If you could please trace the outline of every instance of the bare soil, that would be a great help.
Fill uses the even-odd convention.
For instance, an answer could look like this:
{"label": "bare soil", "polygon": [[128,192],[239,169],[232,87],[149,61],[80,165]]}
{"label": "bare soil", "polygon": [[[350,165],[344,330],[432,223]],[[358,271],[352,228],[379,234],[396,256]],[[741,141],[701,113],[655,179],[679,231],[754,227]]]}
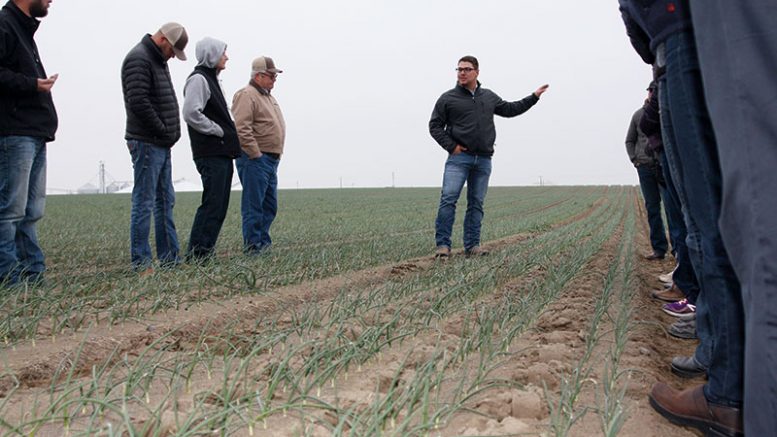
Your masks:
{"label": "bare soil", "polygon": [[[132,364],[152,348],[171,361],[195,349],[203,337],[227,331],[248,337],[262,328],[256,320],[273,318],[290,325],[296,309],[312,303],[328,306],[344,288],[374,288],[403,277],[434,270],[439,262],[430,256],[272,290],[269,294],[207,302],[161,313],[147,319],[113,326],[97,319],[89,329],[63,336],[40,332],[36,339],[1,350],[0,402],[7,402],[5,421],[13,424],[30,412],[31,406],[45,404],[50,387],[57,382],[87,380],[97,368]],[[548,399],[558,396],[561,380],[575,368],[584,352],[586,333],[596,301],[602,291],[602,278],[615,260],[624,232],[622,223],[602,248],[543,310],[534,316],[533,324],[512,341],[503,360],[496,365],[489,377],[513,382],[513,386],[490,388],[467,400],[465,407],[440,426],[430,435],[450,436],[499,435],[551,435]],[[692,353],[696,342],[672,339],[664,329],[674,320],[660,311],[660,304],[650,298],[650,291],[661,286],[656,277],[673,269],[673,259],[656,262],[645,261],[641,253],[649,251],[645,214],[635,195],[633,200],[639,213],[634,253],[629,254],[635,267],[633,285],[637,288],[632,301],[634,321],[621,362],[621,369],[627,369],[625,403],[627,419],[619,435],[644,437],[694,435],[667,422],[650,408],[646,397],[655,381],[666,381],[677,387],[698,383],[680,380],[668,370],[672,356]],[[439,352],[454,353],[463,336],[462,327],[473,323],[466,314],[454,312],[437,322],[438,330],[424,330],[410,340],[396,343],[365,364],[341,374],[319,389],[318,397],[346,409],[364,411],[376,395],[413,383],[416,372]],[[224,383],[224,364],[215,363],[212,369],[193,368],[190,384],[158,418],[147,413],[168,400],[172,387],[150,387],[145,398],[149,408],[130,407],[135,425],[152,422],[157,435],[173,435],[176,430],[176,417],[205,404],[216,406],[231,401],[217,396]],[[572,426],[570,436],[602,435],[599,417],[593,410],[601,396],[600,379],[603,374],[613,321],[606,316],[598,330],[603,339],[591,355],[592,373],[584,384],[576,406],[592,409]],[[332,434],[323,424],[338,425],[340,418],[323,409],[318,424],[296,418],[293,412],[275,414],[256,428],[237,430],[234,435],[280,436]],[[520,294],[527,285],[549,273],[534,269],[482,298],[484,304]],[[484,245],[494,251],[533,239],[532,234],[520,234]],[[61,423],[44,424],[36,435],[60,436],[66,432]],[[265,378],[266,367],[255,365],[246,371],[257,381]],[[591,209],[557,226],[583,220],[604,204],[598,201]],[[458,367],[463,374],[477,367],[472,356]],[[451,375],[443,390],[455,390],[457,375]],[[351,326],[354,337],[364,327]],[[272,361],[269,356],[259,358],[259,363]],[[391,425],[383,432],[392,436]],[[215,342],[212,347],[228,348]]]}

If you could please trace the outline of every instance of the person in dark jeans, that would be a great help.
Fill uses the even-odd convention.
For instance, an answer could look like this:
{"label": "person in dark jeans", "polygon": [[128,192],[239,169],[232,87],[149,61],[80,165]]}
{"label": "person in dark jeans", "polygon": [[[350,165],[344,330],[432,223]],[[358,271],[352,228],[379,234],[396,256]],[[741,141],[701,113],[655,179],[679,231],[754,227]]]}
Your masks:
{"label": "person in dark jeans", "polygon": [[252,61],[251,79],[248,85],[234,94],[232,110],[242,151],[236,163],[237,171],[243,187],[241,206],[244,253],[250,256],[260,255],[270,250],[272,243],[270,229],[278,212],[278,170],[285,143],[286,133],[286,125],[280,106],[272,93],[279,75],[284,71],[276,67],[274,60],[267,56],[260,56]]}
{"label": "person in dark jeans", "polygon": [[[640,128],[648,137],[650,148],[658,157],[662,167],[666,184],[666,195],[664,199],[665,210],[671,224],[670,231],[676,255],[677,266],[672,276],[674,285],[684,296],[685,305],[692,305],[696,307],[700,291],[698,280],[694,269],[701,269],[701,265],[693,266],[693,259],[700,259],[700,250],[695,248],[699,245],[695,222],[683,212],[682,205],[664,148],[661,127],[657,85],[652,81],[649,97],[645,104],[643,115],[640,121]],[[701,340],[693,356],[677,356],[672,359],[671,370],[681,377],[689,378],[705,376],[710,359],[712,340],[706,324],[702,323],[702,329],[697,329],[695,311],[692,318],[683,318],[672,324],[667,330],[671,335],[682,338],[689,338],[689,332]],[[688,240],[695,249],[693,258],[690,254]],[[692,231],[689,236],[686,220],[690,224]],[[673,305],[679,305],[682,301]]]}
{"label": "person in dark jeans", "polygon": [[46,144],[54,140],[58,124],[58,119],[51,94],[57,75],[47,77],[33,36],[41,23],[38,19],[47,15],[50,1],[46,0],[14,0],[7,3],[0,12],[0,287],[15,285],[22,282],[38,283],[42,280],[45,269],[44,255],[38,241],[36,227],[44,213],[46,192]]}
{"label": "person in dark jeans", "polygon": [[722,199],[719,225],[722,238],[742,287],[745,317],[744,413],[745,434],[749,436],[774,435],[777,425],[777,200],[777,88],[775,61],[777,57],[777,28],[774,24],[777,13],[777,2],[770,0],[752,0],[745,2],[718,0],[691,0],[692,16],[705,95],[716,140],[722,179]]}
{"label": "person in dark jeans", "polygon": [[644,258],[651,260],[660,260],[664,258],[668,248],[668,244],[662,214],[662,197],[667,196],[664,192],[666,186],[659,162],[649,150],[647,137],[640,128],[639,124],[644,112],[644,108],[639,108],[631,118],[625,142],[626,150],[630,160],[635,167],[637,171],[647,214],[652,252]]}
{"label": "person in dark jeans", "polygon": [[707,383],[683,390],[677,390],[664,383],[655,384],[649,396],[651,405],[662,415],[674,423],[699,429],[704,432],[730,436],[743,436],[742,414],[744,353],[744,318],[741,290],[722,240],[718,226],[721,210],[721,183],[720,162],[704,96],[688,2],[663,0],[646,1],[620,0],[620,9],[633,45],[645,62],[653,64],[659,84],[661,120],[666,156],[686,214],[698,230],[698,240],[692,240],[689,221],[689,249],[692,254],[698,247],[701,257],[694,263],[701,290],[697,303],[697,329],[709,330],[712,344]]}
{"label": "person in dark jeans", "polygon": [[464,221],[464,247],[466,255],[487,255],[487,251],[480,247],[481,222],[484,214],[483,207],[491,171],[491,163],[496,135],[493,116],[514,117],[527,111],[537,103],[540,97],[547,89],[549,85],[544,85],[522,100],[513,102],[504,101],[496,93],[481,87],[479,80],[479,61],[473,56],[465,56],[459,60],[457,68],[457,86],[442,95],[435,104],[429,124],[430,134],[447,153],[438,213],[435,225],[436,257],[444,258],[450,255],[452,229],[455,218],[456,204],[466,182],[467,185],[467,209]]}
{"label": "person in dark jeans", "polygon": [[181,136],[179,107],[167,64],[168,60],[174,57],[186,61],[184,50],[189,40],[185,28],[176,22],[165,23],[154,35],[146,34],[126,56],[121,68],[122,88],[127,117],[125,137],[132,159],[134,180],[130,226],[131,261],[133,269],[143,275],[153,273],[151,248],[149,242],[151,216],[153,211],[157,255],[161,266],[169,267],[179,264],[179,244],[173,216],[175,197],[172,179],[171,149]]}
{"label": "person in dark jeans", "polygon": [[[678,191],[685,206],[698,227],[701,253],[701,269],[697,272],[702,291],[697,301],[697,326],[708,322],[712,340],[711,356],[707,374],[709,383],[681,391],[675,390],[666,385],[654,387],[650,401],[663,414],[675,422],[698,427],[708,426],[725,435],[742,435],[742,417],[744,354],[744,318],[741,290],[721,237],[718,225],[721,209],[721,174],[717,148],[704,97],[693,31],[687,30],[671,35],[664,44],[666,73],[659,82],[659,93],[665,149],[670,166],[674,167],[674,173],[682,188]],[[706,410],[696,410],[702,397],[707,404]]]}
{"label": "person in dark jeans", "polygon": [[226,51],[227,46],[224,42],[207,37],[197,43],[195,50],[198,64],[187,80],[184,91],[183,119],[187,123],[195,165],[201,176],[203,191],[200,205],[197,210],[192,227],[186,257],[187,261],[200,262],[212,257],[217,239],[228,211],[233,173],[233,160],[240,155],[240,147],[235,125],[232,119],[217,76],[225,69],[228,58]]}

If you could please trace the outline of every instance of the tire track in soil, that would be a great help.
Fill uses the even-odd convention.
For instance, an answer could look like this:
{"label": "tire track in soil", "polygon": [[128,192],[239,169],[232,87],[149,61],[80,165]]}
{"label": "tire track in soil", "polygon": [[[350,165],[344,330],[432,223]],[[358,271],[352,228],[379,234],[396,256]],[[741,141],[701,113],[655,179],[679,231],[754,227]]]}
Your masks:
{"label": "tire track in soil", "polygon": [[[337,276],[276,289],[271,297],[266,295],[234,298],[222,303],[207,302],[195,304],[181,310],[172,310],[156,314],[139,322],[124,322],[116,326],[110,326],[104,322],[78,332],[58,337],[41,338],[2,349],[2,358],[0,365],[0,398],[13,388],[29,388],[40,387],[50,383],[54,375],[64,375],[72,370],[74,377],[84,376],[91,371],[92,366],[105,364],[110,356],[121,357],[148,346],[167,334],[171,343],[182,343],[201,337],[205,328],[210,333],[217,333],[232,320],[251,321],[269,314],[275,314],[313,302],[329,301],[344,287],[375,287],[408,272],[427,271],[435,265],[434,257],[427,256],[388,265],[352,272]],[[482,244],[488,250],[498,250],[506,246],[536,237],[547,231],[518,234]],[[586,210],[566,220],[551,225],[550,229],[555,229],[588,217],[597,209],[606,203],[608,199],[600,198]],[[462,249],[452,251],[454,256],[462,255]]]}

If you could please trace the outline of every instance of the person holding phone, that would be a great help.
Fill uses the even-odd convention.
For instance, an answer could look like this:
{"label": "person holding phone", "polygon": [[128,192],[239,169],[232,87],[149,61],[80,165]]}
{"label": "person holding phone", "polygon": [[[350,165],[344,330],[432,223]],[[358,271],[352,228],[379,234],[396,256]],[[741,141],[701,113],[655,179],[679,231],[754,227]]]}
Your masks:
{"label": "person holding phone", "polygon": [[54,140],[58,124],[58,119],[51,92],[58,75],[47,76],[33,36],[41,23],[38,19],[46,16],[51,0],[9,0],[0,12],[0,287],[14,285],[22,282],[35,283],[42,281],[45,268],[44,254],[38,242],[36,224],[43,217],[45,204],[46,182],[46,144]]}

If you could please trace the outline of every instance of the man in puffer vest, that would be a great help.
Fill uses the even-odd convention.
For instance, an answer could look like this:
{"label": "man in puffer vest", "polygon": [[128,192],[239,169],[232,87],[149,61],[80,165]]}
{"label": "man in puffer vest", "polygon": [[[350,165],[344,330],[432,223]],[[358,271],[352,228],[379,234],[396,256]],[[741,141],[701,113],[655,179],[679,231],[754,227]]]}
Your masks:
{"label": "man in puffer vest", "polygon": [[179,263],[179,245],[173,218],[173,209],[175,197],[172,181],[170,150],[180,137],[180,122],[179,107],[166,62],[174,56],[181,60],[186,60],[184,49],[188,42],[188,36],[184,27],[177,23],[166,23],[153,35],[146,34],[143,38],[127,55],[122,66],[122,86],[127,117],[125,138],[132,158],[134,174],[130,231],[132,267],[143,275],[153,273],[151,248],[149,241],[151,211],[154,215],[157,255],[161,266],[172,266]]}
{"label": "man in puffer vest", "polygon": [[185,258],[193,262],[201,262],[211,257],[228,209],[233,173],[233,160],[239,156],[241,151],[237,133],[219,82],[218,75],[225,69],[228,58],[226,51],[227,43],[207,37],[197,43],[195,51],[198,64],[187,80],[184,91],[183,118],[188,128],[194,162],[202,180],[203,192],[200,205],[196,213]]}

